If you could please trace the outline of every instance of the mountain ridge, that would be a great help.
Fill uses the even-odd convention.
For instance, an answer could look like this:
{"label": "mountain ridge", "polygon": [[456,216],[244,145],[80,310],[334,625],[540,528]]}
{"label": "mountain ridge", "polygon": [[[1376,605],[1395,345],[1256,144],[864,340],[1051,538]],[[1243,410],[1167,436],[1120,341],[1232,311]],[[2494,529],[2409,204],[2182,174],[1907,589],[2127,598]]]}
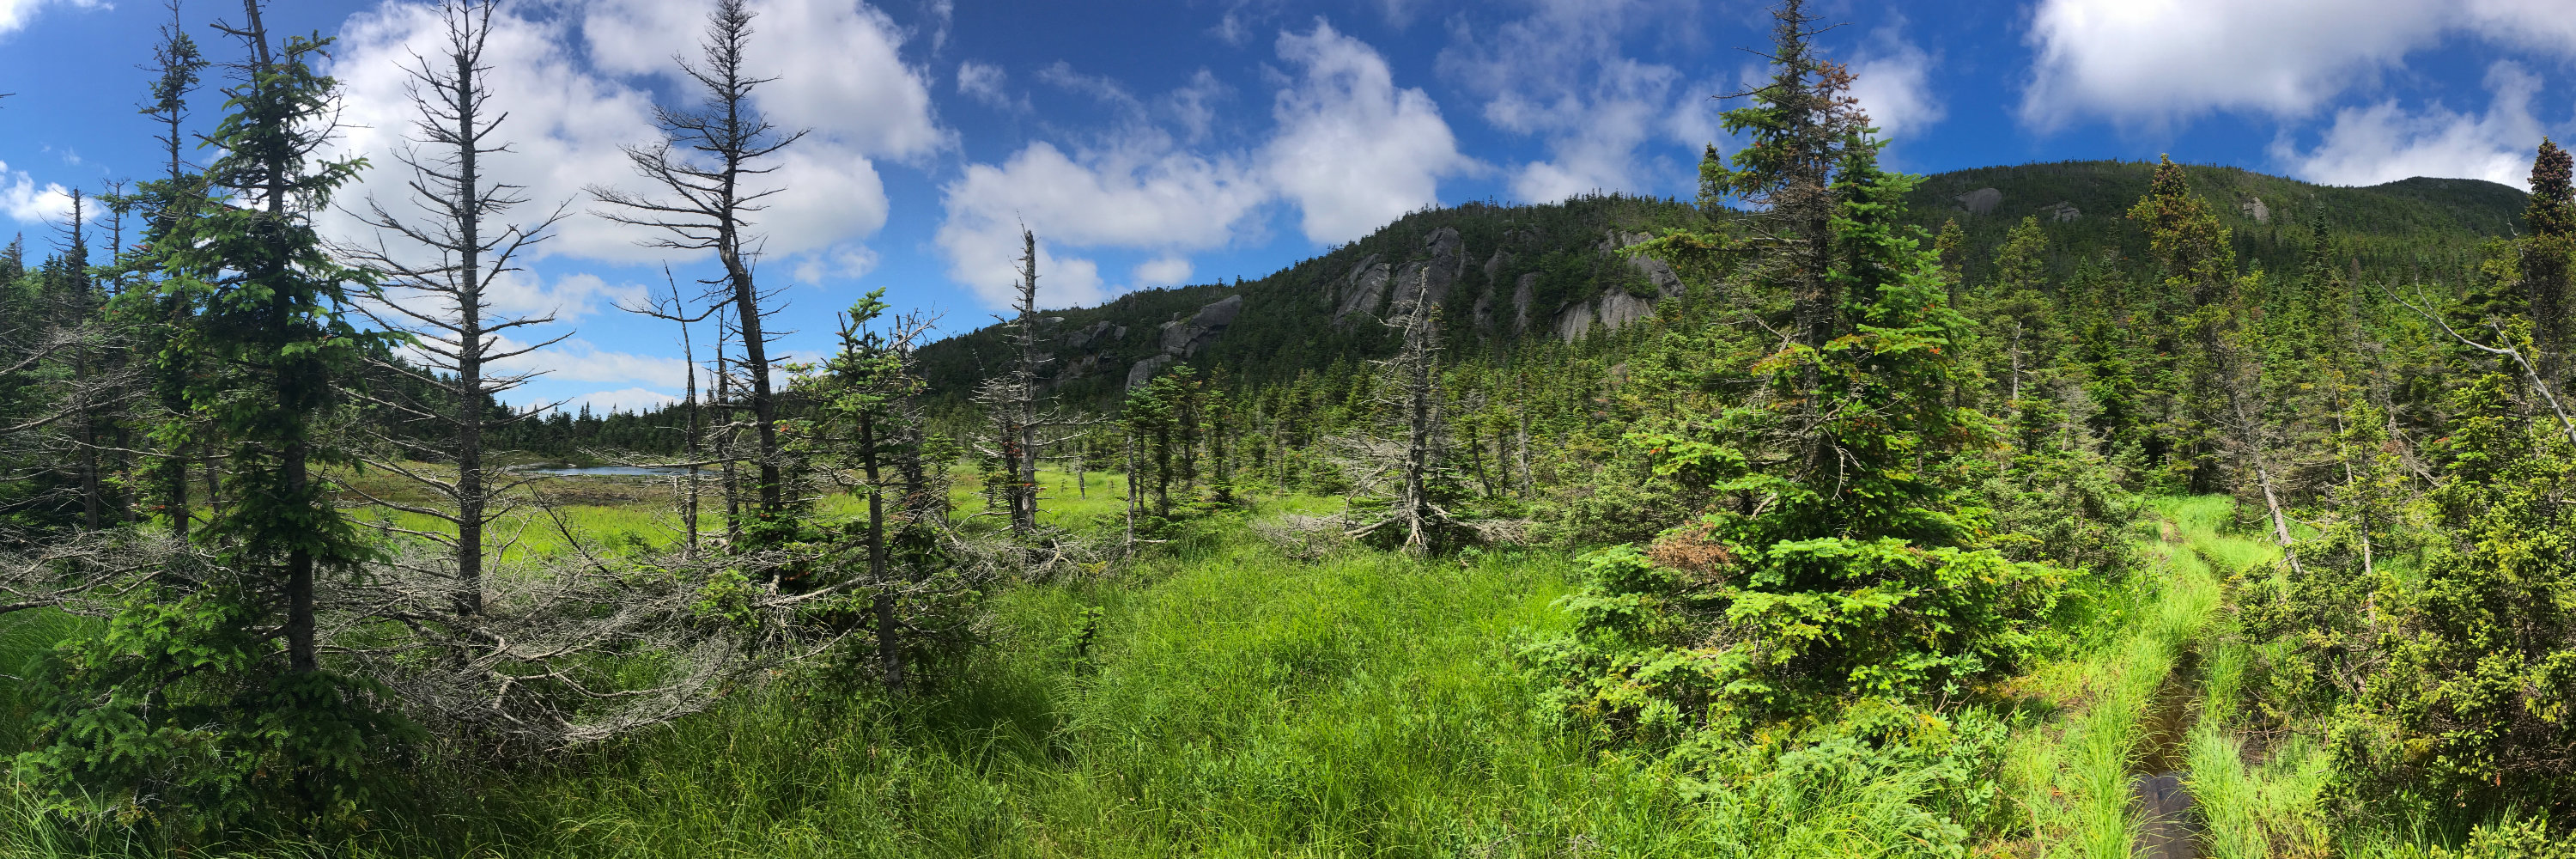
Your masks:
{"label": "mountain ridge", "polygon": [[[1478,202],[1408,213],[1367,236],[1251,280],[1134,291],[1097,306],[1047,311],[1048,382],[1061,398],[1104,407],[1127,388],[1176,363],[1218,368],[1249,384],[1284,381],[1301,373],[1347,372],[1393,348],[1384,328],[1357,321],[1426,292],[1451,321],[1454,349],[1462,355],[1499,358],[1534,341],[1573,344],[1626,329],[1684,291],[1682,281],[1661,263],[1616,253],[1658,231],[1707,221],[1695,206],[1676,200],[1606,193],[1547,204],[1504,205]],[[2523,191],[2483,180],[2418,177],[2361,187],[2319,185],[2226,166],[2186,165],[2195,192],[2214,204],[2248,268],[2282,272],[2309,258],[2314,221],[2323,220],[2334,251],[2359,264],[2403,263],[2419,270],[2470,264],[2479,243],[2520,229]],[[1930,235],[1956,220],[1963,236],[1962,277],[1982,283],[2004,232],[2027,216],[2040,219],[2051,240],[2050,266],[2063,274],[2088,265],[2130,268],[2146,256],[2145,238],[2124,213],[2147,189],[2154,162],[2074,161],[1970,168],[1925,176],[1909,196],[1912,219]],[[997,324],[928,344],[920,353],[934,393],[960,400],[1008,356]]]}

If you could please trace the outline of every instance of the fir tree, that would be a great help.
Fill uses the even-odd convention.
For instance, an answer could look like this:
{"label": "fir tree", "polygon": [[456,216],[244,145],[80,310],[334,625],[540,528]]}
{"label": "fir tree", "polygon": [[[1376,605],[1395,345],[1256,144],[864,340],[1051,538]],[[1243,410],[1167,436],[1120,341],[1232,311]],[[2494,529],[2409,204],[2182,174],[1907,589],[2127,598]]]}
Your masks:
{"label": "fir tree", "polygon": [[349,571],[373,554],[332,500],[317,466],[351,462],[332,434],[342,408],[340,383],[352,379],[367,340],[341,316],[353,288],[369,275],[334,263],[315,231],[312,219],[362,163],[313,160],[332,113],[334,82],[313,68],[329,40],[299,37],[273,42],[256,1],[245,3],[246,24],[225,28],[249,53],[228,93],[230,111],[207,137],[222,153],[207,171],[210,184],[227,192],[232,203],[174,223],[158,249],[169,277],[159,288],[182,293],[201,313],[172,346],[211,372],[190,379],[187,400],[225,444],[232,503],[194,538],[213,555],[205,566],[175,570],[95,633],[71,642],[38,725],[41,746],[19,762],[59,809],[159,819],[177,829],[267,813],[302,822],[345,819],[359,811],[362,781],[400,722],[375,710],[366,685],[326,670],[317,646],[316,611],[321,576]]}
{"label": "fir tree", "polygon": [[2576,258],[2576,188],[2571,188],[2571,172],[2576,172],[2576,158],[2545,137],[2538,149],[2529,179],[2529,196],[2524,218],[2531,234],[2522,241],[2520,268],[2523,296],[2534,327],[2534,342],[2544,356],[2544,373],[2554,380],[2563,372],[2558,356],[2566,347],[2568,333],[2567,308],[2571,256]]}

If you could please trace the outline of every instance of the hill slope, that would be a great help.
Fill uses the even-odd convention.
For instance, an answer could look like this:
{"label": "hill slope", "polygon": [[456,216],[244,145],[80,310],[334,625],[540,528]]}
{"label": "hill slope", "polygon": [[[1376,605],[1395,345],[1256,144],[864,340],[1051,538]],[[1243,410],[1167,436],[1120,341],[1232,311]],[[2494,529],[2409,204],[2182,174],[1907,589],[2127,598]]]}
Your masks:
{"label": "hill slope", "polygon": [[[1410,214],[1362,239],[1255,280],[1134,292],[1097,307],[1051,313],[1052,381],[1068,401],[1105,406],[1130,384],[1179,361],[1224,370],[1247,383],[1277,382],[1384,355],[1392,346],[1384,329],[1365,320],[1418,289],[1443,306],[1460,354],[1498,356],[1538,338],[1571,343],[1649,317],[1663,300],[1681,294],[1683,284],[1658,262],[1629,259],[1615,251],[1656,231],[1703,219],[1695,207],[1678,201],[1611,195],[1543,205],[1499,206],[1477,203]],[[2305,260],[2317,219],[2355,263],[2381,268],[2390,262],[2428,274],[2464,270],[2482,240],[2519,229],[2522,192],[2484,181],[2418,178],[2363,188],[2321,186],[2229,167],[2189,167],[2193,187],[2222,213],[2246,264],[2278,272]],[[2145,255],[2145,237],[2123,214],[2146,191],[2154,163],[2091,161],[1980,168],[1929,176],[1913,194],[1912,211],[1928,232],[1954,219],[1964,231],[1964,276],[1979,283],[2005,230],[2025,217],[2039,217],[2050,234],[2054,266],[2062,276],[2090,264],[2126,271]],[[921,356],[935,391],[961,397],[1006,359],[998,327],[988,327],[926,346]]]}

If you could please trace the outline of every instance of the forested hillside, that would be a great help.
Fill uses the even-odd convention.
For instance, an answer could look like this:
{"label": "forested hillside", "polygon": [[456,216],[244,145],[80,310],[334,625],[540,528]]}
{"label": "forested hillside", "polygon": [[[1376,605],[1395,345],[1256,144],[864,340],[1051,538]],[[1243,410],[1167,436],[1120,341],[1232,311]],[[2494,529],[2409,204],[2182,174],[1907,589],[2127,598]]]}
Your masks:
{"label": "forested hillside", "polygon": [[[721,0],[707,21],[691,103],[658,113],[665,144],[632,153],[657,195],[598,192],[598,211],[721,264],[706,290],[631,309],[674,325],[690,353],[683,401],[645,415],[546,416],[501,405],[528,378],[492,370],[529,346],[487,292],[556,222],[512,220],[510,188],[473,167],[512,127],[478,111],[492,4],[453,0],[422,85],[416,155],[393,168],[317,158],[337,84],[313,65],[328,43],[238,26],[208,165],[184,161],[180,118],[208,63],[184,33],[164,34],[150,114],[167,129],[168,174],[107,198],[108,239],[80,207],[51,252],[11,244],[0,280],[0,855],[963,856],[2570,857],[2576,818],[2576,422],[2565,392],[2575,348],[2576,157],[2536,140],[2528,191],[2447,179],[2342,189],[2168,161],[2021,165],[1919,177],[1889,171],[1848,69],[1815,54],[1820,23],[1799,0],[1779,3],[1769,78],[1724,114],[1732,152],[1709,148],[1693,201],[1606,197],[1427,210],[1261,280],[1136,293],[1088,310],[1037,306],[1041,236],[1022,230],[1017,296],[1004,324],[934,343],[926,321],[869,292],[836,319],[834,349],[806,363],[770,360],[752,181],[796,140],[750,111],[747,5]],[[421,199],[368,211],[413,248],[327,242],[317,216],[359,169],[403,169]]]}
{"label": "forested hillside", "polygon": [[[1426,274],[1447,318],[1462,323],[1452,337],[1478,361],[1503,360],[1521,340],[1568,340],[1619,330],[1681,291],[1667,268],[1619,251],[1654,232],[1695,223],[1700,217],[1690,204],[1634,197],[1597,196],[1544,205],[1497,206],[1479,203],[1409,215],[1363,239],[1259,279],[1137,292],[1100,307],[1049,310],[1050,381],[1069,399],[1104,406],[1126,387],[1137,364],[1167,354],[1203,369],[1222,367],[1245,384],[1272,385],[1309,372],[1343,379],[1395,347],[1382,330],[1348,323],[1357,312],[1379,312],[1401,295],[1408,279]],[[2417,178],[2365,188],[2327,187],[2230,168],[2184,165],[2194,190],[2231,230],[2232,249],[2247,267],[2290,272],[2310,263],[2319,223],[2344,264],[2460,272],[2475,266],[2480,241],[2518,230],[2525,199],[2519,190],[2475,180]],[[1960,229],[1944,248],[1969,283],[1994,279],[1994,252],[2024,217],[2037,217],[2048,242],[2043,264],[2051,278],[2143,276],[2148,255],[2146,234],[2125,209],[2146,192],[2155,165],[2149,163],[2071,162],[1964,170],[1929,176],[1908,195],[1908,221],[1936,235],[1949,223]],[[921,353],[934,390],[961,397],[1007,362],[1001,325],[938,340]],[[1365,311],[1347,299],[1381,262],[1395,287]],[[1199,311],[1238,295],[1242,305],[1197,321]]]}

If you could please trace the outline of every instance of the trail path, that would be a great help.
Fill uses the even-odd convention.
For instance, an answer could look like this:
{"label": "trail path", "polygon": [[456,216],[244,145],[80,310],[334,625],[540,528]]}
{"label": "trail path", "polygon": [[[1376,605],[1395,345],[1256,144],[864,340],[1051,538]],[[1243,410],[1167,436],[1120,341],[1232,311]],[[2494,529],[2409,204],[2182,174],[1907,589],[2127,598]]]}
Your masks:
{"label": "trail path", "polygon": [[[2132,609],[2124,636],[2088,654],[2043,670],[2033,679],[2037,692],[2060,701],[2067,715],[2028,742],[2009,765],[2024,786],[2021,803],[2029,809],[2041,856],[2089,859],[2192,859],[2212,855],[2235,859],[2237,851],[2212,850],[2201,799],[2204,781],[2193,772],[2219,725],[2202,723],[2211,706],[2210,678],[2202,663],[2203,649],[2224,600],[2226,575],[2269,558],[2270,545],[2219,533],[2233,503],[2222,497],[2160,499],[2152,505],[2160,537],[2143,548],[2149,562],[2137,573],[2149,590]],[[2216,698],[2233,695],[2232,681]]]}

